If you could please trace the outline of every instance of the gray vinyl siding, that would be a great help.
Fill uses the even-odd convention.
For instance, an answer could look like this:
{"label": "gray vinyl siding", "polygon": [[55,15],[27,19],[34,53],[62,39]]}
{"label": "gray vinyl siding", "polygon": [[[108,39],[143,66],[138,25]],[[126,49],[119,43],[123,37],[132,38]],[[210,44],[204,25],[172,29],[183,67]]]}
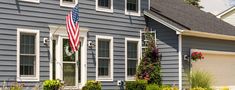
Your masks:
{"label": "gray vinyl siding", "polygon": [[[60,0],[40,0],[40,3],[35,3],[18,0],[0,0],[0,87],[4,80],[13,82],[16,81],[16,48],[17,28],[22,28],[40,30],[40,82],[45,81],[43,80],[49,79],[49,63],[48,48],[43,45],[43,37],[49,37],[49,24],[60,25],[65,25],[65,17],[71,8],[63,7],[59,6]],[[125,63],[124,59],[125,43],[125,37],[130,37],[139,38],[139,31],[143,29],[145,25],[144,18],[141,16],[133,16],[125,15],[125,0],[113,0],[114,4],[114,13],[100,12],[95,10],[95,0],[78,0],[80,8],[80,27],[87,28],[89,29],[88,36],[88,40],[95,41],[95,35],[113,36],[114,40],[114,75],[114,81],[106,82],[102,82],[103,89],[119,89],[116,85],[116,80],[124,80],[125,76]],[[87,80],[95,80],[96,74],[95,63],[95,49],[88,49],[87,54]],[[141,0],[141,10],[148,10],[148,0]],[[24,82],[26,87],[31,87],[35,85],[35,83],[40,83],[38,82]]]}
{"label": "gray vinyl siding", "polygon": [[147,18],[147,20],[145,20],[149,23],[147,24],[150,29],[151,30],[156,31],[157,45],[157,46],[159,50],[161,55],[162,55],[161,64],[162,80],[163,84],[172,85],[177,85],[178,83],[179,78],[178,77],[178,36],[177,36],[175,31],[162,24],[158,22],[153,20],[154,19]]}
{"label": "gray vinyl siding", "polygon": [[[235,52],[235,41],[220,40],[216,39],[203,38],[197,37],[187,36],[183,36],[182,39],[182,48],[183,50],[182,55],[189,55],[190,53],[190,49],[196,49],[207,50],[220,51]],[[188,72],[189,70],[189,63],[187,61],[183,61],[183,71]],[[184,85],[187,85],[187,80],[185,77],[183,80]],[[184,74],[188,75],[185,73],[184,73]]]}

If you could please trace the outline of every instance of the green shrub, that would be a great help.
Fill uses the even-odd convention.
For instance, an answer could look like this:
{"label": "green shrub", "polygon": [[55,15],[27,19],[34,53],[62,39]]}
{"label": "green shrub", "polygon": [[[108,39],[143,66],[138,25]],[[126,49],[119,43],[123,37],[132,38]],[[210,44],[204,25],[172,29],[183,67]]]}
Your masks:
{"label": "green shrub", "polygon": [[101,82],[92,80],[89,80],[82,89],[83,90],[101,90]]}
{"label": "green shrub", "polygon": [[178,87],[172,86],[174,87],[168,86],[162,86],[161,90],[179,90]]}
{"label": "green shrub", "polygon": [[148,84],[156,84],[160,86],[162,84],[161,80],[162,82],[161,73],[161,60],[158,48],[156,47],[155,38],[153,34],[149,32],[147,27],[145,30],[148,33],[145,33],[145,36],[148,41],[146,44],[147,44],[147,49],[146,47],[143,51],[143,57],[142,57],[139,65],[138,66],[136,74],[136,78],[139,79],[143,79],[148,81]]}
{"label": "green shrub", "polygon": [[20,84],[16,82],[17,83],[13,83],[10,87],[10,90],[23,90],[23,84]]}
{"label": "green shrub", "polygon": [[218,90],[229,90],[229,88],[227,87],[223,87]]}
{"label": "green shrub", "polygon": [[135,81],[127,81],[126,84],[126,90],[146,90],[147,82],[146,80],[137,80]]}
{"label": "green shrub", "polygon": [[195,88],[190,89],[192,90],[209,90],[207,88],[195,87]]}
{"label": "green shrub", "polygon": [[59,81],[61,80],[45,80],[43,83],[43,90],[57,90],[61,88],[62,86],[61,82]]}
{"label": "green shrub", "polygon": [[161,90],[161,86],[160,88],[157,84],[150,84],[146,86],[146,90]]}
{"label": "green shrub", "polygon": [[198,88],[198,87],[203,88],[205,88],[210,89],[211,87],[212,82],[212,78],[210,74],[206,72],[199,71],[195,71],[194,73],[193,71],[189,78],[189,80],[191,84],[191,88],[197,88],[196,90],[198,90]]}

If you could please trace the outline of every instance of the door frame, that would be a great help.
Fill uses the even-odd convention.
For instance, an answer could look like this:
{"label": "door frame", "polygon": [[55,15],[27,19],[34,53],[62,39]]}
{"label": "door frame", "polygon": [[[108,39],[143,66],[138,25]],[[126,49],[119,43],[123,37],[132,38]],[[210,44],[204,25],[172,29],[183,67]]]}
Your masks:
{"label": "door frame", "polygon": [[[62,48],[61,50],[61,46],[62,44],[61,43],[62,37],[68,37],[67,32],[65,25],[49,25],[50,33],[49,39],[50,55],[50,76],[49,74],[51,81],[53,77],[53,61],[52,59],[53,55],[52,50],[53,52],[52,44],[53,46],[53,40],[57,39],[56,40],[56,52],[61,52]],[[81,89],[84,86],[87,81],[87,32],[90,31],[86,28],[81,28],[80,26],[80,37],[84,38],[83,39],[83,42],[81,46],[82,47],[81,50],[82,54],[81,52],[81,83],[77,85],[73,88],[77,88]],[[60,61],[62,60],[61,55],[63,53],[56,53],[56,68],[61,68],[61,63],[64,63]],[[56,70],[56,79],[60,79],[61,80],[63,79],[63,75],[62,70],[58,70],[57,72]]]}

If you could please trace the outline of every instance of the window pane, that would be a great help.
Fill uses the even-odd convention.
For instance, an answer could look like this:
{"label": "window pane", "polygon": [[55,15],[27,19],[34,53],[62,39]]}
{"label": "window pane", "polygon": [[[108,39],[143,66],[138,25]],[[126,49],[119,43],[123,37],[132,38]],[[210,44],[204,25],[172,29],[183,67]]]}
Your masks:
{"label": "window pane", "polygon": [[98,43],[98,56],[101,57],[109,57],[109,50],[110,52],[109,47],[110,49],[109,45],[109,41],[107,40],[99,40]]}
{"label": "window pane", "polygon": [[130,76],[134,76],[136,74],[137,60],[128,60],[127,64],[128,62],[127,67],[127,75]]}
{"label": "window pane", "polygon": [[127,0],[127,10],[132,11],[136,11],[134,12],[138,11],[138,1],[136,0]]}
{"label": "window pane", "polygon": [[35,75],[35,56],[22,56],[21,54],[20,59],[20,75]]}
{"label": "window pane", "polygon": [[35,35],[26,35],[28,34],[24,35],[26,34],[21,34],[20,37],[20,53],[23,54],[35,54]]}
{"label": "window pane", "polygon": [[63,61],[75,61],[75,53],[72,54],[72,50],[69,44],[69,40],[67,39],[63,39],[63,48],[62,46],[63,52]]}
{"label": "window pane", "polygon": [[137,58],[138,50],[137,52],[138,49],[137,48],[138,42],[127,42],[127,54],[128,58]]}
{"label": "window pane", "polygon": [[109,76],[109,63],[110,65],[109,59],[99,59],[98,62],[98,76]]}
{"label": "window pane", "polygon": [[75,80],[76,82],[75,76],[76,74],[75,73],[76,65],[73,63],[63,63],[63,79],[65,83],[66,86],[75,86]]}
{"label": "window pane", "polygon": [[109,8],[110,8],[110,0],[98,0],[98,6]]}

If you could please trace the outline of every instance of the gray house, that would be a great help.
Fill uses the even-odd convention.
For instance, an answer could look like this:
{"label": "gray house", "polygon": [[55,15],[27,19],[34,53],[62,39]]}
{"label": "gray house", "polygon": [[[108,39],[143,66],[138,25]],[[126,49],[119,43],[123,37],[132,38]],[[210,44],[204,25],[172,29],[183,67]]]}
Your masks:
{"label": "gray house", "polygon": [[[182,0],[151,0],[150,10],[144,12],[146,20],[146,24],[150,29],[156,31],[157,45],[162,55],[162,68],[163,84],[179,85],[180,89],[187,88],[188,84],[186,77],[188,72],[200,70],[208,72],[212,75],[214,80],[213,85],[215,88],[223,86],[228,86],[233,90],[235,85],[235,71],[234,73],[235,65],[235,27],[219,19],[215,16],[209,13],[204,12],[193,6],[188,5]],[[189,59],[191,52],[200,52],[204,55],[204,59],[200,61],[191,63]]]}
{"label": "gray house", "polygon": [[[41,85],[44,80],[51,79],[58,79],[63,80],[65,84],[65,88],[72,89],[79,89],[85,84],[87,80],[93,80],[102,81],[102,88],[107,90],[114,89],[118,89],[117,80],[134,80],[133,76],[135,72],[136,67],[132,67],[137,65],[140,51],[138,47],[140,47],[140,32],[145,26],[145,20],[143,16],[143,10],[149,10],[149,0],[0,0],[0,86],[4,85],[3,81],[6,81],[5,85],[9,86],[14,82],[24,83],[26,88],[30,89],[36,85]],[[68,49],[68,40],[65,22],[65,18],[69,12],[78,2],[79,5],[80,23],[80,41],[81,43],[79,51],[74,54],[71,54]]]}
{"label": "gray house", "polygon": [[[162,55],[161,65],[163,84],[172,85],[176,85],[182,88],[186,88],[188,84],[186,77],[186,72],[199,69],[207,71],[213,74],[217,83],[212,84],[216,87],[225,86],[233,87],[235,82],[235,73],[233,69],[235,69],[235,27],[218,19],[214,15],[202,11],[195,7],[186,4],[181,0],[151,0],[151,8],[150,5],[150,0],[0,0],[0,86],[4,85],[9,86],[14,82],[24,83],[26,88],[30,90],[36,85],[41,85],[44,80],[53,79],[58,79],[63,80],[67,89],[81,89],[88,80],[96,80],[102,82],[102,89],[111,90],[116,90],[120,88],[116,85],[118,80],[130,81],[134,80],[135,71],[140,59],[144,42],[143,37],[145,32],[143,30],[145,26],[149,27],[152,33],[156,35],[157,45]],[[72,54],[69,49],[68,39],[65,22],[65,18],[68,13],[77,3],[79,4],[80,24],[80,47],[78,52]],[[190,54],[195,51],[199,51],[203,53],[205,59],[200,62],[191,63],[189,59]]]}

